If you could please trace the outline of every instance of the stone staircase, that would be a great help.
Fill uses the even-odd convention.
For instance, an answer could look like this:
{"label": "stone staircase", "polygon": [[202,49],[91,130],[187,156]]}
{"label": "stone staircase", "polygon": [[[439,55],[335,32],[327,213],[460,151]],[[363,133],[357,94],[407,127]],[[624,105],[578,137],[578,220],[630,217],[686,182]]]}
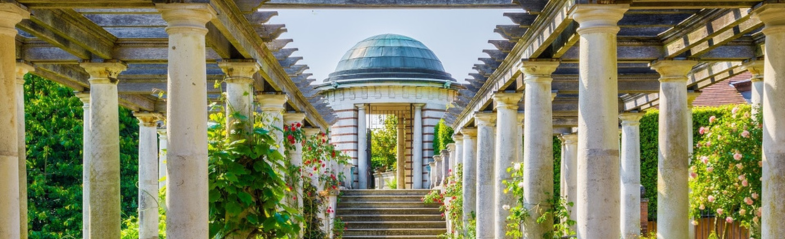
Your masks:
{"label": "stone staircase", "polygon": [[442,217],[438,204],[423,204],[420,199],[431,190],[343,190],[336,209],[336,216],[348,224],[343,238],[362,239],[394,238],[433,239],[446,232],[446,222]]}

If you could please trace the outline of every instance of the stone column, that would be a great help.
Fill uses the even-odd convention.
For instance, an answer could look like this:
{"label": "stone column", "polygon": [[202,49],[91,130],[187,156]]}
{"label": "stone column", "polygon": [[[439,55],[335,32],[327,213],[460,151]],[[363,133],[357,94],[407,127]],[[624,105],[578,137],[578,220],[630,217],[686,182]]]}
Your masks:
{"label": "stone column", "polygon": [[[406,167],[406,143],[405,120],[405,116],[401,115],[398,116],[397,135],[397,151],[396,159],[397,158],[396,164],[397,166],[396,178],[397,182],[397,189],[406,189],[405,177]],[[431,177],[432,179],[435,177]]]}
{"label": "stone column", "polygon": [[16,75],[16,43],[15,38],[18,33],[14,26],[23,19],[29,18],[30,13],[13,3],[0,3],[0,50],[0,122],[4,122],[0,130],[0,191],[4,192],[0,194],[0,238],[21,238],[20,227],[20,191],[19,152],[17,108]]}
{"label": "stone column", "polygon": [[433,184],[429,187],[431,188],[435,188],[437,187],[436,182],[436,161],[434,160],[429,162],[430,171],[429,174],[430,180]]}
{"label": "stone column", "polygon": [[90,206],[89,202],[90,198],[90,188],[89,184],[90,172],[89,168],[90,162],[90,148],[91,144],[90,139],[90,93],[89,92],[76,92],[75,95],[82,101],[83,105],[83,161],[82,165],[83,167],[82,188],[83,192],[82,199],[82,224],[83,222],[82,233],[84,239],[89,239],[90,237],[89,231],[90,227]]}
{"label": "stone column", "polygon": [[422,189],[423,187],[423,130],[422,109],[425,104],[417,103],[419,104],[414,104],[413,130],[412,169],[412,189]]}
{"label": "stone column", "polygon": [[173,239],[208,238],[208,195],[207,108],[205,47],[205,36],[208,30],[204,25],[215,16],[215,11],[207,4],[189,4],[172,3],[155,5],[168,25],[165,31],[169,34],[168,63],[167,122],[173,122],[167,125],[167,183],[166,191],[167,223],[167,237]]}
{"label": "stone column", "polygon": [[[522,93],[495,93],[493,97],[496,112],[496,126],[503,130],[498,130],[495,135],[495,155],[492,170],[493,179],[492,183],[493,193],[492,193],[496,206],[490,208],[493,212],[493,222],[495,234],[498,238],[506,238],[505,235],[507,224],[506,219],[509,213],[508,210],[503,209],[503,205],[512,206],[515,202],[515,196],[511,194],[505,193],[506,186],[502,182],[511,179],[511,174],[507,170],[514,163],[519,161],[517,148],[518,144],[517,115],[518,103],[522,97]],[[480,182],[484,179],[478,179]]]}
{"label": "stone column", "polygon": [[[694,150],[695,145],[693,137],[694,132],[693,121],[693,113],[692,115],[693,104],[694,100],[702,93],[693,91],[687,93],[687,102],[688,112],[687,116],[688,126],[688,152],[689,157],[688,163],[691,162]],[[695,239],[695,225],[692,224],[692,222],[689,222],[688,227],[688,231],[689,239]],[[645,219],[641,221],[648,220]]]}
{"label": "stone column", "polygon": [[28,211],[27,182],[26,159],[25,125],[24,91],[24,76],[29,72],[35,71],[34,70],[33,66],[23,63],[16,63],[16,92],[17,122],[18,156],[19,178],[20,224],[20,238],[24,239],[28,238],[28,217],[27,215]]}
{"label": "stone column", "polygon": [[689,134],[691,134],[688,119],[690,112],[687,106],[687,74],[697,62],[693,61],[678,61],[666,60],[653,63],[651,67],[660,74],[660,103],[659,126],[658,197],[657,219],[658,223],[658,237],[669,238],[689,238],[689,200],[688,195],[689,187],[688,183],[689,153]]}
{"label": "stone column", "polygon": [[[574,206],[578,203],[577,186],[578,165],[577,162],[578,134],[564,134],[560,136],[562,141],[561,155],[560,186],[561,190],[560,195],[568,201],[573,203]],[[575,206],[570,208],[570,220],[576,220],[577,216],[577,211]],[[576,231],[576,225],[571,226],[571,230]]]}
{"label": "stone column", "polygon": [[553,128],[552,105],[553,95],[551,90],[552,74],[559,65],[559,62],[549,61],[524,61],[521,70],[524,74],[525,92],[525,109],[528,116],[524,119],[523,140],[523,151],[524,185],[524,207],[530,211],[530,218],[525,223],[524,238],[539,238],[545,233],[552,230],[552,219],[547,219],[542,223],[537,223],[537,219],[541,217],[543,211],[537,208],[551,207],[547,201],[553,197]]}
{"label": "stone column", "polygon": [[450,166],[452,163],[451,156],[449,150],[442,150],[441,153],[443,163],[441,165],[441,171],[442,173],[440,181],[443,186],[445,189],[449,180],[448,178],[451,174],[452,172]]}
{"label": "stone column", "polygon": [[[285,105],[288,99],[286,95],[277,93],[262,93],[257,96],[263,116],[262,117],[268,120],[265,124],[269,124],[271,131],[274,135],[278,151],[283,155],[284,155],[285,148],[283,142],[283,132],[282,132],[284,123],[283,112],[285,109]],[[271,130],[276,128],[281,130]]]}
{"label": "stone column", "polygon": [[[293,165],[301,169],[303,165],[303,145],[299,143],[294,143],[295,150],[288,152],[289,159],[292,164]],[[284,124],[289,126],[294,125],[300,124],[302,126],[303,121],[305,118],[305,113],[285,113],[283,116],[284,120]],[[297,186],[296,185],[297,191],[297,204],[300,209],[303,205],[302,197],[303,193],[303,182],[301,177]]]}
{"label": "stone column", "polygon": [[140,122],[139,127],[139,164],[138,168],[139,174],[138,205],[139,215],[138,219],[139,223],[139,239],[157,239],[159,236],[158,224],[159,220],[158,207],[159,209],[158,194],[158,162],[157,135],[156,131],[157,121],[162,117],[159,113],[135,112],[134,114]]}
{"label": "stone column", "polygon": [[166,161],[167,143],[168,145],[167,139],[166,128],[161,128],[157,130],[158,136],[158,146],[159,150],[158,157],[158,172],[159,188],[165,187],[168,180],[160,180],[166,177]]}
{"label": "stone column", "polygon": [[494,178],[495,153],[496,113],[476,113],[475,118],[475,122],[477,129],[476,178],[476,195],[475,199],[476,217],[476,239],[491,239],[495,238],[495,227],[494,229],[495,220],[494,216],[497,206],[501,208],[502,204],[497,204],[495,200]]}
{"label": "stone column", "polygon": [[[472,217],[472,212],[476,212],[476,188],[477,190],[476,181],[476,156],[477,152],[476,147],[477,128],[464,128],[460,131],[463,136],[463,154],[462,152],[463,173],[463,216],[462,220],[464,225],[468,225],[469,221]],[[465,226],[463,231],[464,237],[468,237],[468,228]]]}
{"label": "stone column", "polygon": [[764,60],[755,60],[742,64],[743,68],[750,72],[753,76],[750,80],[752,84],[751,91],[751,103],[753,106],[753,115],[757,112],[761,105],[763,101],[764,80]]}
{"label": "stone column", "polygon": [[442,188],[442,181],[444,173],[443,168],[443,163],[442,156],[440,155],[434,155],[433,158],[435,168],[431,168],[431,173],[435,173],[436,177],[435,175],[434,181],[432,181],[432,183],[435,187]]}
{"label": "stone column", "polygon": [[579,93],[578,132],[580,132],[578,142],[578,175],[577,229],[577,238],[619,238],[619,203],[620,193],[618,187],[608,185],[619,185],[619,157],[618,112],[617,47],[616,35],[619,30],[617,23],[628,9],[630,5],[612,4],[605,5],[595,4],[576,5],[572,15],[573,19],[580,24],[578,31],[580,36]]}
{"label": "stone column", "polygon": [[457,169],[457,165],[462,164],[463,164],[463,158],[462,160],[463,150],[463,136],[461,135],[455,134],[457,135],[453,135],[454,146],[451,155],[452,159],[451,162],[453,165],[452,169]]}
{"label": "stone column", "polygon": [[358,138],[357,142],[358,146],[358,159],[357,163],[358,169],[358,181],[360,189],[368,189],[368,183],[369,167],[368,163],[369,159],[368,157],[367,136],[366,115],[365,108],[365,104],[356,104],[358,112],[357,136]]}
{"label": "stone column", "polygon": [[[319,189],[319,177],[317,173],[310,167],[305,168],[306,172],[302,172],[304,176],[307,172],[309,176],[309,181],[311,185],[318,189]],[[304,134],[306,138],[306,139],[310,139],[314,136],[318,134],[321,130],[318,128],[314,128],[308,127],[310,128],[304,128]]]}
{"label": "stone column", "polygon": [[640,173],[640,144],[639,121],[643,115],[642,113],[622,113],[620,116],[622,128],[621,161],[622,188],[621,199],[621,234],[623,239],[636,239],[640,237],[641,231],[640,222],[641,218],[641,209],[640,205],[641,200],[640,189],[641,184]]}
{"label": "stone column", "polygon": [[118,108],[117,75],[127,68],[123,63],[83,63],[79,64],[90,74],[90,111],[90,136],[91,142],[90,161],[87,167],[90,172],[89,185],[90,197],[89,201],[90,207],[90,238],[120,238],[121,215],[120,180],[119,116]]}
{"label": "stone column", "polygon": [[[226,76],[226,114],[227,128],[234,129],[239,120],[234,115],[235,111],[246,118],[246,123],[242,126],[246,134],[250,134],[253,127],[253,97],[254,93],[253,88],[253,76],[259,69],[258,63],[251,61],[252,62],[223,61],[218,64]],[[227,130],[227,134],[231,136],[233,130]]]}
{"label": "stone column", "polygon": [[766,35],[765,50],[762,111],[763,117],[763,160],[762,215],[761,219],[762,225],[761,232],[764,239],[780,237],[785,234],[785,227],[781,226],[785,218],[785,207],[780,205],[785,196],[785,168],[785,119],[785,97],[785,72],[785,52],[781,50],[785,44],[785,18],[782,17],[785,12],[785,4],[767,4],[753,11],[753,16],[761,20],[766,25],[762,31]]}

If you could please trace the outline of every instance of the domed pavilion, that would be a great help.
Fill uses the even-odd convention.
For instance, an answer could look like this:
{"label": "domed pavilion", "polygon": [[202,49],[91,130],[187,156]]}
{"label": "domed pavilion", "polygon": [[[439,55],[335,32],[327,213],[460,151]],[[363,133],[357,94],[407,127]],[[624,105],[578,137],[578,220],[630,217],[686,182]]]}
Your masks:
{"label": "domed pavilion", "polygon": [[458,85],[449,73],[445,72],[441,62],[433,52],[421,42],[406,36],[391,34],[384,34],[370,37],[359,42],[345,53],[335,69],[319,88],[331,107],[335,110],[337,121],[331,127],[332,140],[337,148],[347,153],[352,158],[353,166],[351,171],[346,170],[345,174],[352,175],[350,184],[353,188],[366,189],[371,185],[372,170],[370,166],[370,130],[380,117],[393,116],[399,119],[397,127],[397,170],[396,175],[398,188],[414,189],[429,188],[430,184],[427,167],[433,156],[434,127],[444,115],[448,104],[454,99]]}

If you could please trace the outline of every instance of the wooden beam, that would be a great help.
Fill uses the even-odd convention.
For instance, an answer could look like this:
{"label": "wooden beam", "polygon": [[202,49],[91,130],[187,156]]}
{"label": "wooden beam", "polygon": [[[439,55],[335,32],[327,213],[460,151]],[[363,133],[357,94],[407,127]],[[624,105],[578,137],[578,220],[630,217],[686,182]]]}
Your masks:
{"label": "wooden beam", "polygon": [[32,9],[52,9],[75,8],[127,8],[150,7],[154,7],[153,0],[16,0]]}
{"label": "wooden beam", "polygon": [[111,51],[117,38],[90,20],[74,10],[66,9],[39,9],[31,11],[32,15],[30,20],[48,29],[58,35],[92,53],[94,57],[99,57],[105,59],[112,59]]}
{"label": "wooden beam", "polygon": [[[381,8],[385,9],[398,8],[495,8],[520,9],[520,5],[514,3],[510,0],[383,0],[365,1],[343,0],[271,0],[263,4],[264,9],[287,9],[292,8],[296,9],[303,8],[311,9],[326,8]],[[525,4],[532,1],[522,0]]]}
{"label": "wooden beam", "polygon": [[[691,50],[696,53],[703,53],[717,44],[706,42],[719,36],[717,43],[723,43],[738,37],[734,30],[735,27],[749,20],[750,20],[749,9],[737,9],[719,10],[709,9],[701,12],[680,24],[674,27],[663,35],[669,37],[664,40],[665,58],[673,58],[685,53],[689,55],[695,55],[692,53],[686,53]],[[741,27],[747,32],[752,30],[748,29],[757,24],[752,23],[748,23]]]}

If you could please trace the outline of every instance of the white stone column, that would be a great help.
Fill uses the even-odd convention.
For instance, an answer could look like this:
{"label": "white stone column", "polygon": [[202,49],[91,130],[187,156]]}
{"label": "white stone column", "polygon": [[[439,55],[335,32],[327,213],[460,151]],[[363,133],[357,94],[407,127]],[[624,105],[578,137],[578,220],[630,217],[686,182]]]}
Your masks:
{"label": "white stone column", "polygon": [[463,136],[461,135],[456,134],[452,136],[454,143],[453,149],[451,151],[451,162],[453,165],[452,169],[457,169],[457,165],[462,164],[463,164]]}
{"label": "white stone column", "polygon": [[436,161],[434,160],[429,162],[430,171],[429,174],[430,180],[432,183],[432,185],[430,185],[430,188],[435,188],[437,187],[436,182]]}
{"label": "white stone column", "polygon": [[523,140],[523,151],[524,185],[524,207],[530,211],[530,218],[524,222],[524,238],[539,238],[545,233],[552,230],[552,219],[547,219],[542,223],[537,223],[537,219],[541,217],[543,211],[537,208],[551,207],[547,201],[553,197],[553,128],[552,105],[553,95],[551,90],[552,74],[559,65],[559,62],[551,61],[524,61],[521,70],[524,74],[525,92],[525,109],[528,117],[524,119]]}
{"label": "white stone column", "polygon": [[572,14],[573,19],[581,25],[577,31],[580,35],[579,92],[578,132],[580,132],[578,142],[578,170],[577,234],[578,238],[620,238],[619,211],[620,191],[618,187],[608,185],[619,185],[619,141],[617,116],[619,107],[617,71],[617,44],[616,35],[619,30],[617,23],[628,9],[630,5],[612,4],[605,5],[593,4],[581,4],[576,6]]}
{"label": "white stone column", "polygon": [[83,225],[82,229],[83,239],[89,239],[90,237],[89,231],[90,225],[90,206],[89,202],[90,198],[90,189],[89,185],[90,171],[88,166],[90,165],[90,145],[91,147],[90,138],[90,93],[89,92],[78,92],[74,94],[82,101],[83,105],[83,161],[82,165],[83,167],[82,188],[83,192],[82,199],[82,221]]}
{"label": "white stone column", "polygon": [[23,19],[29,18],[29,12],[12,3],[0,3],[0,41],[0,122],[4,122],[0,130],[0,191],[4,192],[0,194],[0,238],[20,238],[20,198],[19,165],[17,111],[16,68],[16,39],[17,31],[14,26]]}
{"label": "white stone column", "polygon": [[448,182],[448,178],[451,174],[452,172],[450,166],[452,163],[451,156],[449,150],[443,150],[440,152],[442,157],[441,171],[442,173],[440,181],[443,186],[443,188],[446,188]]}
{"label": "white stone column", "polygon": [[[288,152],[288,156],[291,164],[300,169],[299,175],[292,175],[300,178],[297,179],[296,192],[296,199],[293,199],[293,205],[294,203],[299,211],[304,209],[303,195],[304,187],[303,180],[305,180],[303,168],[303,145],[300,143],[294,143],[295,150]],[[283,116],[285,125],[298,125],[298,123],[301,127],[305,118],[305,113],[285,113]],[[301,238],[304,234],[304,230],[301,230],[299,234]]]}
{"label": "white stone column", "polygon": [[761,220],[762,226],[761,230],[763,239],[778,238],[785,234],[785,227],[781,226],[785,218],[785,208],[780,204],[785,197],[785,169],[785,96],[785,51],[782,50],[785,45],[785,18],[781,17],[785,14],[785,4],[767,4],[753,11],[753,16],[761,20],[766,25],[762,32],[766,35],[762,109],[763,121],[763,160],[762,215]]}
{"label": "white stone column", "polygon": [[643,115],[642,113],[623,113],[618,117],[621,119],[622,131],[621,158],[621,169],[622,181],[621,186],[622,190],[621,197],[621,234],[623,239],[636,239],[640,237],[641,231],[640,222],[641,218],[641,209],[640,205],[641,201],[640,188],[641,184],[640,173],[640,142],[639,121]]}
{"label": "white stone column", "polygon": [[[473,212],[476,212],[476,192],[477,188],[476,181],[476,156],[477,152],[476,147],[477,128],[464,128],[460,131],[463,136],[463,151],[462,155],[463,171],[463,216],[462,220],[464,225],[468,225],[468,224]],[[464,227],[464,232],[463,230],[464,237],[468,237],[468,227]]]}
{"label": "white stone column", "polygon": [[497,207],[503,206],[496,203],[495,198],[494,180],[495,155],[496,113],[476,113],[475,118],[475,123],[477,127],[476,180],[476,195],[475,199],[476,217],[476,239],[491,239],[495,238],[495,233],[494,228],[495,220],[494,215]]}
{"label": "white stone column", "polygon": [[431,173],[435,173],[436,177],[435,175],[434,181],[432,181],[432,183],[435,187],[442,188],[442,181],[444,173],[443,169],[443,165],[442,156],[440,155],[434,155],[433,158],[435,168],[431,168]]}
{"label": "white stone column", "polygon": [[510,193],[505,193],[506,186],[502,183],[511,179],[511,173],[506,170],[513,165],[512,164],[519,161],[517,148],[518,144],[517,136],[519,131],[515,129],[518,127],[517,116],[518,103],[522,97],[522,93],[495,93],[493,96],[494,104],[496,111],[496,125],[499,129],[495,135],[495,154],[493,166],[491,170],[493,170],[493,196],[496,206],[490,208],[493,212],[493,223],[495,234],[497,238],[507,238],[505,235],[507,224],[506,219],[510,211],[503,209],[503,205],[512,206],[515,202],[515,196]]}
{"label": "white stone column", "polygon": [[166,128],[162,128],[157,130],[158,136],[158,146],[159,150],[158,157],[158,172],[159,188],[165,187],[168,180],[160,180],[166,177],[166,156],[168,140],[167,139]]}
{"label": "white stone column", "polygon": [[425,104],[417,103],[419,104],[414,104],[413,130],[412,163],[412,189],[422,189],[424,184],[423,179],[423,134],[423,130],[422,109]]}
{"label": "white stone column", "polygon": [[[560,187],[561,191],[560,193],[561,197],[566,198],[567,202],[572,202],[574,206],[578,204],[577,185],[578,166],[577,162],[578,134],[563,134],[561,137],[562,144],[561,153]],[[575,206],[570,208],[570,220],[576,220],[577,216],[577,211]],[[571,226],[571,230],[576,231],[576,225]]]}
{"label": "white stone column", "polygon": [[[688,120],[688,145],[688,152],[689,158],[688,162],[691,162],[693,155],[695,145],[693,137],[694,132],[693,121],[693,113],[692,115],[693,104],[694,100],[702,93],[693,91],[687,93],[687,106],[689,109],[687,116]],[[695,225],[692,224],[692,222],[689,222],[688,227],[688,231],[689,239],[695,239]],[[694,220],[695,218],[690,219]]]}
{"label": "white stone column", "polygon": [[759,110],[763,101],[764,81],[764,68],[765,68],[763,60],[755,60],[742,64],[743,68],[750,72],[754,76],[750,79],[751,83],[751,103],[753,106],[753,115]]}
{"label": "white stone column", "polygon": [[28,209],[27,182],[26,159],[25,125],[24,90],[24,76],[29,72],[34,71],[34,67],[28,64],[22,63],[16,63],[16,92],[17,114],[17,123],[18,155],[19,178],[20,224],[20,238],[24,239],[28,238]]}
{"label": "white stone column", "polygon": [[[397,156],[396,154],[397,162],[396,160],[397,168],[396,176],[397,184],[397,189],[406,189],[405,177],[406,169],[406,141],[405,122],[405,115],[398,115],[397,136]],[[432,179],[435,177],[431,177]]]}
{"label": "white stone column", "polygon": [[357,164],[358,170],[358,181],[360,189],[368,189],[368,185],[369,165],[368,166],[369,157],[368,159],[367,134],[365,104],[356,104],[358,114],[357,118],[358,122],[357,127],[357,136],[358,152],[357,150],[358,158]]}
{"label": "white stone column", "polygon": [[[246,118],[246,122],[243,126],[246,134],[250,134],[253,127],[253,97],[254,93],[253,86],[253,76],[259,69],[258,63],[251,61],[252,62],[223,61],[218,64],[226,76],[226,115],[227,127],[234,130],[234,124],[241,120],[235,118],[234,113],[238,113]],[[227,129],[227,135],[232,135],[231,131]]]}
{"label": "white stone column", "polygon": [[688,180],[689,156],[689,134],[690,124],[687,119],[691,113],[687,105],[687,74],[697,62],[693,61],[678,61],[667,60],[654,63],[650,66],[660,74],[660,93],[659,136],[658,142],[659,146],[658,177],[658,204],[657,211],[658,237],[665,238],[689,238],[689,200],[688,196],[689,188]]}
{"label": "white stone column", "polygon": [[157,121],[163,117],[158,113],[136,112],[134,114],[139,121],[139,164],[138,168],[139,174],[138,178],[139,182],[138,185],[139,235],[139,239],[157,239],[159,236],[158,224],[159,218],[158,207],[159,209],[158,190],[158,150],[157,145],[158,143],[156,129]]}
{"label": "white stone column", "polygon": [[[271,132],[274,134],[278,151],[283,155],[285,148],[283,142],[283,132],[282,132],[284,123],[283,112],[285,109],[285,105],[288,99],[286,95],[277,93],[263,93],[256,96],[260,106],[260,108],[263,114],[262,117],[266,119],[266,123],[269,124]],[[281,130],[272,130],[275,128],[279,129]]]}
{"label": "white stone column", "polygon": [[90,172],[89,185],[90,197],[89,201],[90,209],[90,238],[115,238],[120,237],[121,216],[120,179],[119,115],[118,108],[117,75],[127,68],[123,63],[84,63],[79,64],[90,74],[90,103],[91,117],[90,136],[91,142],[90,161],[87,167]]}
{"label": "white stone column", "polygon": [[215,11],[207,4],[191,4],[171,3],[155,5],[168,25],[165,31],[169,34],[168,54],[167,113],[166,118],[169,123],[167,127],[167,185],[166,189],[167,227],[167,235],[169,239],[208,238],[208,195],[207,108],[205,46],[205,36],[208,30],[204,25],[215,16]]}

